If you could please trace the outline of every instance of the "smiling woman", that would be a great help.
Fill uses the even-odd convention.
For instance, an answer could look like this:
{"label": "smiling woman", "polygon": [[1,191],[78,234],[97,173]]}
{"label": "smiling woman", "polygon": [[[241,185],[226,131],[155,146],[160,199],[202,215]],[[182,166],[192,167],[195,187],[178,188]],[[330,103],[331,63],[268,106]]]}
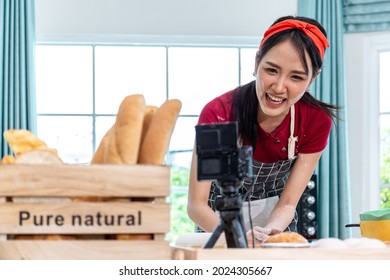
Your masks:
{"label": "smiling woman", "polygon": [[[255,58],[255,81],[233,89],[211,100],[202,110],[198,120],[198,125],[232,122],[238,122],[239,146],[251,146],[253,150],[253,184],[244,181],[239,184],[238,194],[245,198],[244,206],[250,202],[257,215],[252,214],[249,218],[253,221],[246,229],[248,239],[260,244],[267,236],[286,231],[297,231],[297,214],[295,209],[302,194],[327,143],[335,111],[339,107],[316,100],[308,91],[311,84],[320,72],[325,49],[329,46],[324,28],[315,20],[310,18],[286,16],[276,20],[265,33]],[[190,178],[188,213],[192,220],[204,231],[212,231],[217,227],[219,218],[216,213],[221,205],[218,200],[223,191],[223,182],[216,180],[212,181],[198,181],[197,176],[198,158],[193,156]]]}

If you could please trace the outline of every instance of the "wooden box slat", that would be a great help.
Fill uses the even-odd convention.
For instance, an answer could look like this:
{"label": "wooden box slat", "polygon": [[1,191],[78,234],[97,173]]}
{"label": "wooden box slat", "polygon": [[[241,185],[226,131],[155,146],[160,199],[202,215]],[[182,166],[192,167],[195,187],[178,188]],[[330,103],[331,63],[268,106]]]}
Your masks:
{"label": "wooden box slat", "polygon": [[41,233],[82,234],[88,234],[95,233],[99,234],[108,233],[167,233],[169,230],[169,205],[165,204],[146,202],[101,202],[97,203],[79,202],[68,202],[64,203],[0,203],[0,234],[37,234]]}
{"label": "wooden box slat", "polygon": [[0,165],[0,196],[20,196],[73,197],[87,196],[110,197],[165,197],[169,196],[170,190],[170,175],[168,166],[146,165],[96,165],[86,166],[64,165]]}
{"label": "wooden box slat", "polygon": [[171,253],[169,245],[167,241],[132,241],[110,240],[81,241],[77,240],[73,241],[33,241],[25,240],[17,241],[12,240],[8,241],[0,241],[0,259],[7,260],[84,260],[165,260],[170,259]]}

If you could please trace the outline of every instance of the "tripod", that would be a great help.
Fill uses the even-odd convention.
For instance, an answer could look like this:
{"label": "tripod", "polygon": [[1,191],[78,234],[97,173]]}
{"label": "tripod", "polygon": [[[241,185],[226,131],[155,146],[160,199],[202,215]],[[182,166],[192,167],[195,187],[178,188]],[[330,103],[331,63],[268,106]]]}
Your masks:
{"label": "tripod", "polygon": [[220,196],[216,198],[216,209],[220,212],[220,216],[221,220],[219,224],[212,234],[210,238],[206,243],[204,248],[212,248],[216,242],[219,238],[222,232],[224,232],[227,244],[229,248],[248,248],[247,240],[246,237],[242,221],[242,212],[241,214],[242,200],[238,193],[238,187],[235,186],[234,182],[229,181],[221,182],[221,184],[218,180],[218,184],[222,190],[225,196]]}

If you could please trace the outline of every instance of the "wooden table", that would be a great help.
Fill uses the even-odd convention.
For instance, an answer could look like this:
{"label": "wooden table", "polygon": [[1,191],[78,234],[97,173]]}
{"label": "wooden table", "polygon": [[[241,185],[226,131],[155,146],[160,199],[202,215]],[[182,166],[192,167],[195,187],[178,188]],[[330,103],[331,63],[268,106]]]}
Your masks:
{"label": "wooden table", "polygon": [[228,248],[218,248],[206,249],[190,247],[182,247],[172,246],[172,259],[179,260],[239,260],[243,259],[254,260],[390,260],[390,245],[386,248],[367,249],[349,248],[342,249],[334,248],[260,248],[250,249]]}

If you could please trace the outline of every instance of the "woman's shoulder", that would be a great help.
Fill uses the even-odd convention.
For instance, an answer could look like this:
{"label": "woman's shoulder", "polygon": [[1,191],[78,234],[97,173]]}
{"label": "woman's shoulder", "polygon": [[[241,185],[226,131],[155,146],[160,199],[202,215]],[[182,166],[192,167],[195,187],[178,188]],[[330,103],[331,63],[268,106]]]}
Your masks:
{"label": "woman's shoulder", "polygon": [[234,90],[230,90],[230,91],[224,93],[216,97],[207,103],[209,104],[205,105],[208,106],[210,104],[218,104],[225,105],[223,104],[231,105],[233,96]]}
{"label": "woman's shoulder", "polygon": [[312,153],[322,151],[326,146],[328,142],[328,139],[332,125],[332,119],[330,115],[326,112],[320,108],[305,102],[298,102],[296,108],[298,114],[296,118],[297,122],[296,127],[298,135],[298,145],[297,145],[299,153]]}
{"label": "woman's shoulder", "polygon": [[199,123],[225,122],[230,120],[233,95],[234,89],[216,97],[207,103],[203,108],[200,114],[199,119]]}
{"label": "woman's shoulder", "polygon": [[324,124],[324,125],[331,126],[332,122],[332,117],[326,112],[320,108],[304,101],[300,101],[296,103],[295,108],[301,120],[302,120],[309,123]]}

